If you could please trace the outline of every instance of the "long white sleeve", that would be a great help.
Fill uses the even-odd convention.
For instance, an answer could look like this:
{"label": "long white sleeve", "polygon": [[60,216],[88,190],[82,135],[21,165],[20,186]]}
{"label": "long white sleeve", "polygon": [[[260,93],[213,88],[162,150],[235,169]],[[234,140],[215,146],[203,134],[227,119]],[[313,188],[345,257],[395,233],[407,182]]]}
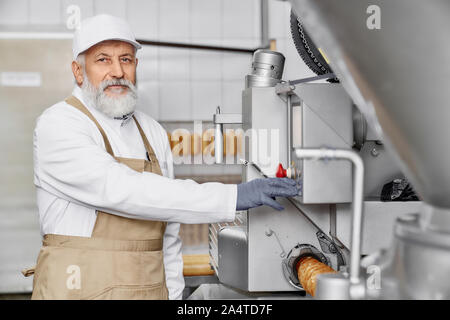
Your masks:
{"label": "long white sleeve", "polygon": [[234,220],[237,191],[236,186],[217,183],[199,184],[191,180],[176,180],[146,172],[139,173],[118,162],[106,152],[95,127],[87,117],[74,108],[64,103],[60,103],[46,110],[37,121],[34,138],[35,162],[35,182],[37,186],[59,197],[78,204],[130,218],[186,223],[207,223]]}

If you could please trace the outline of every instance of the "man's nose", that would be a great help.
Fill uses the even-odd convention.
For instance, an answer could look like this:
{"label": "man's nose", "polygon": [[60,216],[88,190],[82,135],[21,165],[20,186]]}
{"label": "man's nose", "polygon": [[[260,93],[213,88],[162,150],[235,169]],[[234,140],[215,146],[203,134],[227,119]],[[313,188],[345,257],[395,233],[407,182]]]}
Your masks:
{"label": "man's nose", "polygon": [[111,77],[116,78],[121,78],[125,75],[124,74],[121,63],[120,63],[119,59],[115,59],[112,61],[110,73]]}

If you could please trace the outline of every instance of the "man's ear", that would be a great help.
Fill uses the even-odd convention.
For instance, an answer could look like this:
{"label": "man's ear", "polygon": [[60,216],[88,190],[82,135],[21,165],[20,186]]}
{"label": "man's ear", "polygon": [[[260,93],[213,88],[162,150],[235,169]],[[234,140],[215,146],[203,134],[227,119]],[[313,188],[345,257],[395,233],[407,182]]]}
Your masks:
{"label": "man's ear", "polygon": [[72,66],[71,64],[73,74],[76,81],[79,86],[81,86],[83,82],[83,73],[81,65],[77,62],[76,61],[72,61]]}
{"label": "man's ear", "polygon": [[138,64],[138,58],[135,58],[136,63],[135,61],[136,64],[136,68]]}

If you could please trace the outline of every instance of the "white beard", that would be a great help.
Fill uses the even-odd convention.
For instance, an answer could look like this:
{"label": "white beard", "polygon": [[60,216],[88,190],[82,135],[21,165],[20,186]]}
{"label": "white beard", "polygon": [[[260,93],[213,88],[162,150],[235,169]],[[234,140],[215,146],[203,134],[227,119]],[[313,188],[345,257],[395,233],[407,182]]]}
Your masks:
{"label": "white beard", "polygon": [[[132,114],[135,110],[137,102],[137,88],[131,81],[123,79],[103,80],[96,89],[89,80],[86,74],[84,74],[84,80],[81,87],[83,94],[83,96],[91,102],[94,107],[108,116],[114,118],[122,118],[126,115]],[[108,96],[104,91],[105,88],[111,85],[122,85],[128,87],[127,93],[123,95],[115,97]]]}

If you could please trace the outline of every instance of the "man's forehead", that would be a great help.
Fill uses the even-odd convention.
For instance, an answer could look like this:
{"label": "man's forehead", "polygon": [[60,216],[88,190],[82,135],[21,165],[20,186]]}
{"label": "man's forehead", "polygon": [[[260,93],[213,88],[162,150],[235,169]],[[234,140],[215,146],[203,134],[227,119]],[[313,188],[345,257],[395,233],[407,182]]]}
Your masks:
{"label": "man's forehead", "polygon": [[95,45],[90,48],[86,51],[86,54],[94,54],[105,53],[111,55],[117,54],[118,55],[129,54],[134,55],[136,50],[134,46],[128,42],[117,40],[106,40]]}

